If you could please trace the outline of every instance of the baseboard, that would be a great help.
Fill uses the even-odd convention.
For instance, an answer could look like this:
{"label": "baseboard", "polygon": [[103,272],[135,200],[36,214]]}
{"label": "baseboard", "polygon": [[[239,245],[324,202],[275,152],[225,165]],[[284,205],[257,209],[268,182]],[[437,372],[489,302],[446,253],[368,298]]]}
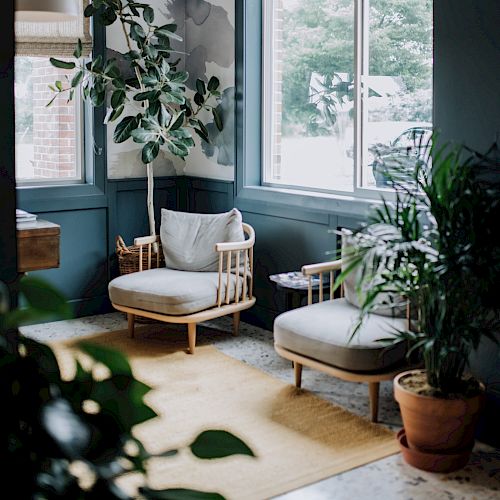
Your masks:
{"label": "baseboard", "polygon": [[95,296],[97,297],[76,299],[68,301],[72,311],[74,318],[77,318],[94,315],[108,313],[114,311],[110,301],[108,295]]}

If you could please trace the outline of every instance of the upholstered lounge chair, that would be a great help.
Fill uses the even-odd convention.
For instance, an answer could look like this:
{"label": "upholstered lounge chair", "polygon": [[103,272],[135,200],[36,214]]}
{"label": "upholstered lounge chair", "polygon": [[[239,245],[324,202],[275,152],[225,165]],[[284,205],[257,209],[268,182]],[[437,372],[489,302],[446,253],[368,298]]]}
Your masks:
{"label": "upholstered lounge chair", "polygon": [[[371,421],[376,422],[378,418],[378,406],[379,386],[381,381],[391,380],[399,373],[408,368],[405,362],[406,343],[400,342],[389,347],[383,345],[377,340],[390,337],[392,329],[402,330],[408,328],[407,307],[403,306],[396,308],[380,308],[377,314],[370,314],[364,321],[358,334],[352,339],[352,327],[359,317],[359,300],[355,288],[356,275],[352,273],[344,282],[341,288],[341,298],[333,299],[334,272],[345,268],[345,259],[305,266],[301,270],[310,280],[307,306],[292,310],[279,315],[274,322],[274,333],[275,349],[279,355],[293,362],[295,374],[295,385],[301,388],[302,367],[307,366],[347,381],[368,383],[371,409]],[[311,278],[316,275],[320,275],[319,302],[312,305],[312,287]],[[330,273],[330,300],[323,301],[323,273]],[[395,309],[398,313],[399,317],[394,317]]]}
{"label": "upholstered lounge chair", "polygon": [[[136,238],[134,244],[140,246],[139,272],[120,276],[109,283],[109,293],[112,304],[117,310],[127,313],[129,334],[133,337],[136,315],[164,322],[188,325],[189,353],[194,354],[196,342],[196,327],[197,323],[226,315],[233,314],[233,334],[238,335],[240,312],[253,306],[256,300],[253,294],[253,252],[255,233],[251,226],[242,222],[241,213],[235,209],[227,213],[211,215],[183,213],[163,210],[160,236]],[[166,267],[159,267],[159,261],[152,263],[152,252],[153,244],[162,244]],[[143,252],[147,252],[148,269],[142,270]]]}

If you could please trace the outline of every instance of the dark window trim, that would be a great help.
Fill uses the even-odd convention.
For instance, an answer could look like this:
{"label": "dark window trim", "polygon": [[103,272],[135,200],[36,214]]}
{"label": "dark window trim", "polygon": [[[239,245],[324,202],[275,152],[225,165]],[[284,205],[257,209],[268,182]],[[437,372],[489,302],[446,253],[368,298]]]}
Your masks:
{"label": "dark window trim", "polygon": [[[264,214],[266,205],[279,205],[364,218],[371,205],[379,203],[377,199],[366,199],[353,195],[342,195],[283,188],[279,187],[262,186],[262,146],[261,141],[262,117],[262,0],[235,2],[236,47],[235,76],[236,85],[235,128],[236,151],[235,186],[235,205],[242,210],[254,211],[258,208]],[[373,196],[380,196],[377,192]]]}
{"label": "dark window trim", "polygon": [[[89,104],[85,102],[85,114],[83,131],[84,143],[84,152],[83,159],[85,171],[85,183],[57,185],[17,186],[18,207],[35,212],[47,212],[78,209],[98,208],[107,206],[106,188],[107,174],[106,170],[107,164],[106,127],[103,123],[106,111],[104,107],[94,108]],[[94,39],[93,54],[105,57],[106,47],[106,35],[105,26],[95,26],[93,35]]]}

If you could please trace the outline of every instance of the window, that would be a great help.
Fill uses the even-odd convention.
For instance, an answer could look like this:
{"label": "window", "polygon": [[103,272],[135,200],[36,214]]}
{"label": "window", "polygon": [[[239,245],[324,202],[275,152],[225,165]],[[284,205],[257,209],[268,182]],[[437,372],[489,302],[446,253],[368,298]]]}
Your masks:
{"label": "window", "polygon": [[71,78],[71,72],[53,67],[47,57],[34,57],[16,56],[15,61],[15,108],[16,130],[16,179],[19,184],[50,184],[83,182],[82,159],[83,130],[82,119],[83,112],[82,99],[76,99],[69,103],[59,97],[50,107],[46,106],[55,94],[48,87],[58,81],[65,85],[67,78]]}
{"label": "window", "polygon": [[368,194],[368,190],[390,187],[386,175],[390,162],[412,161],[420,155],[432,132],[432,0],[263,0],[263,183],[267,185],[289,186],[330,192]]}

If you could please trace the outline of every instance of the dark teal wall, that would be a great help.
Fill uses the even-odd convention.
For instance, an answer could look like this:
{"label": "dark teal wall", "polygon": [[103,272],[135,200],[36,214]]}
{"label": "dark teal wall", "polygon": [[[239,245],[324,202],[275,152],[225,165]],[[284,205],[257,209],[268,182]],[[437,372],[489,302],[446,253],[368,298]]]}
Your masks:
{"label": "dark teal wall", "polygon": [[500,2],[496,0],[435,0],[434,99],[435,125],[441,132],[443,140],[466,144],[470,147],[482,151],[486,151],[496,138],[500,138]]}
{"label": "dark teal wall", "polygon": [[0,96],[2,96],[2,109],[0,115],[0,129],[1,133],[0,144],[0,282],[13,283],[17,276],[15,210],[16,200],[15,196],[14,125],[14,36],[13,32],[14,6],[13,0],[8,0],[2,3],[2,15],[0,19],[0,28],[2,35],[2,40],[0,44]]}
{"label": "dark teal wall", "polygon": [[[442,140],[465,144],[469,147],[485,152],[495,140],[500,141],[500,2],[496,0],[439,0],[435,2],[434,122],[441,134]],[[471,359],[471,366],[474,373],[488,385],[487,411],[480,430],[483,439],[500,447],[500,430],[498,426],[500,415],[500,347],[492,342],[485,340]]]}

